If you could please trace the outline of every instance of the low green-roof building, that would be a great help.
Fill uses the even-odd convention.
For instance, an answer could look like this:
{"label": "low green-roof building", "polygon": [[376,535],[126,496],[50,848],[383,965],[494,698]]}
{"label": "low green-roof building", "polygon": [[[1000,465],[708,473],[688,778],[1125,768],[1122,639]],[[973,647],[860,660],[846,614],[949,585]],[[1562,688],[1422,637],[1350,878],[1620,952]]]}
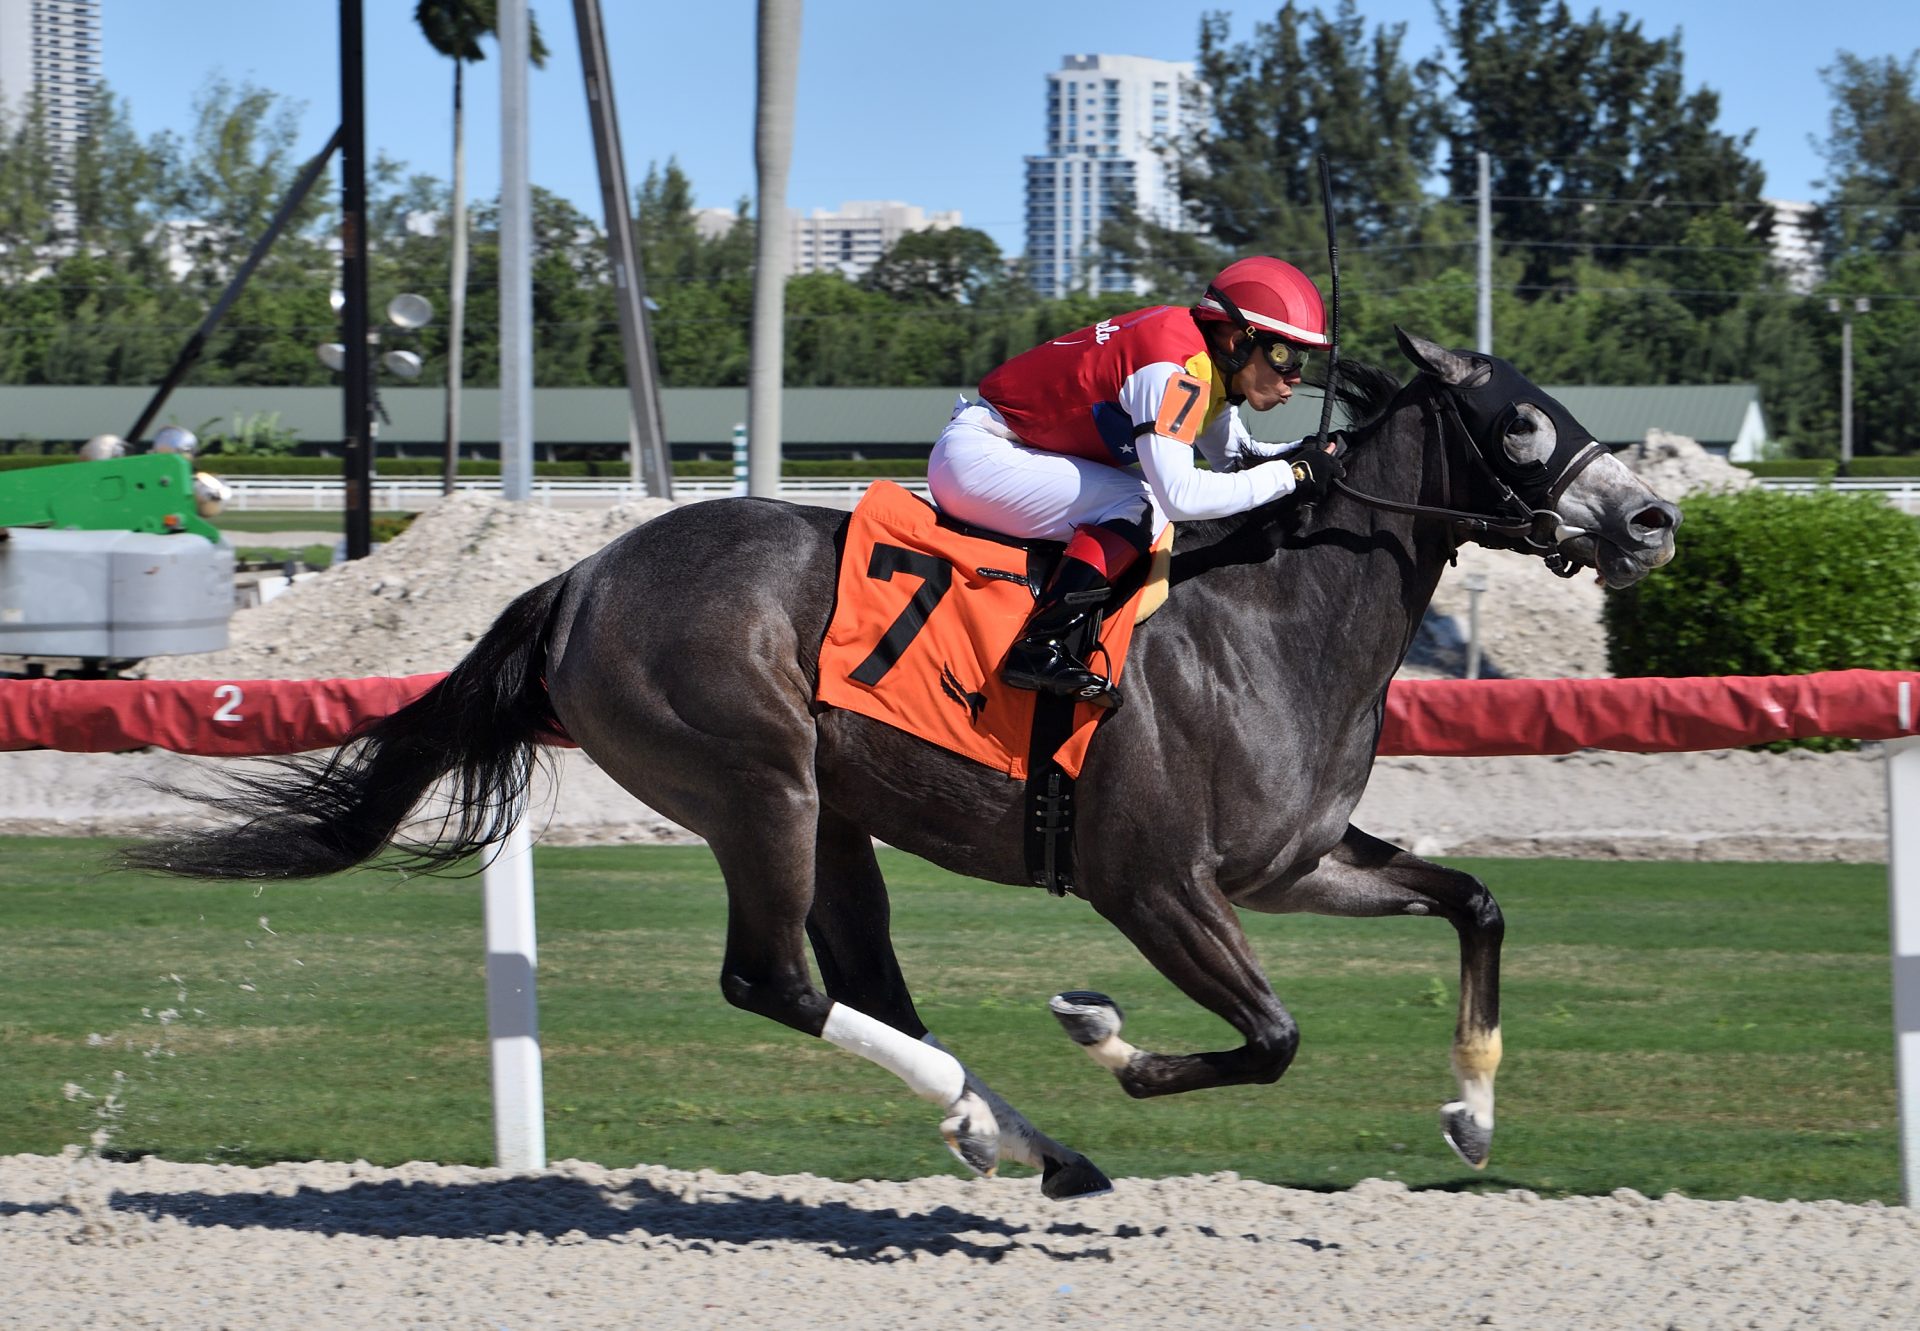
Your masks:
{"label": "low green-roof building", "polygon": [[[1685,435],[1737,462],[1761,457],[1766,434],[1756,385],[1655,387],[1548,387],[1603,443],[1616,447],[1643,440],[1649,428]],[[786,446],[795,455],[907,455],[931,447],[962,388],[792,388],[785,391],[782,415]],[[174,392],[153,425],[179,424],[202,434],[233,429],[237,421],[271,416],[308,445],[334,449],[342,435],[342,394],[335,388],[183,387]],[[136,387],[0,387],[0,439],[74,442],[131,428],[153,391]],[[628,397],[624,389],[549,388],[534,391],[534,433],[542,448],[579,445],[626,445]],[[748,419],[745,388],[665,388],[661,394],[669,441],[676,456],[723,456],[731,447],[734,429]],[[390,419],[378,429],[382,451],[424,452],[438,448],[443,438],[444,390],[431,388],[384,388],[379,397]],[[462,443],[473,456],[493,456],[498,440],[499,390],[469,387],[463,394]],[[1247,415],[1255,436],[1274,440],[1295,439],[1318,428],[1320,397],[1308,390],[1274,412]]]}

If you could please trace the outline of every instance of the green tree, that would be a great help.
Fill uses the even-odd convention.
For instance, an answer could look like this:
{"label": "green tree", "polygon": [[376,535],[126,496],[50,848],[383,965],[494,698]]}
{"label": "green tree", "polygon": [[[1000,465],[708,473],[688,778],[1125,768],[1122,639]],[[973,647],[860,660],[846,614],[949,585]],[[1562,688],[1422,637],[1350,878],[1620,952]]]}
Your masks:
{"label": "green tree", "polygon": [[88,120],[88,133],[76,145],[71,166],[72,238],[79,250],[112,254],[128,277],[141,281],[160,280],[166,269],[155,233],[170,167],[169,140],[163,137],[150,144],[141,140],[128,120],[119,98],[104,84],[96,89]]}
{"label": "green tree", "polygon": [[1442,19],[1448,50],[1448,182],[1454,196],[1469,196],[1477,190],[1477,152],[1490,153],[1496,232],[1501,241],[1521,247],[1527,260],[1523,284],[1537,295],[1559,285],[1572,250],[1585,249],[1611,267],[1627,262],[1641,246],[1680,244],[1699,203],[1745,206],[1745,216],[1759,216],[1763,170],[1747,155],[1753,133],[1732,136],[1717,129],[1719,98],[1712,90],[1685,88],[1680,37],[1648,38],[1638,21],[1624,14],[1576,19],[1562,0],[1457,0]]}
{"label": "green tree", "polygon": [[1364,244],[1403,237],[1422,203],[1422,181],[1432,167],[1440,123],[1428,67],[1408,64],[1402,53],[1404,25],[1366,27],[1353,0],[1342,0],[1333,14],[1287,2],[1270,22],[1257,23],[1250,41],[1232,42],[1227,14],[1209,14],[1200,23],[1197,77],[1211,92],[1211,113],[1204,128],[1178,151],[1180,189],[1191,218],[1233,255],[1255,252],[1312,254],[1324,250],[1316,156],[1326,153],[1346,240]]}
{"label": "green tree", "polygon": [[964,227],[910,231],[901,236],[861,279],[860,286],[903,301],[921,303],[970,302],[999,287],[1004,268],[1001,252],[996,242],[984,232]]}
{"label": "green tree", "polygon": [[58,240],[56,217],[56,162],[48,139],[44,106],[36,94],[16,125],[0,116],[0,275],[8,289],[28,279]]}
{"label": "green tree", "polygon": [[1828,164],[1827,230],[1833,249],[1863,248],[1884,253],[1899,252],[1920,235],[1920,100],[1915,83],[1920,76],[1920,50],[1902,61],[1890,56],[1870,59],[1843,52],[1821,73],[1833,98],[1827,139],[1821,145]]}
{"label": "green tree", "polygon": [[671,157],[664,166],[651,165],[636,195],[635,227],[650,298],[659,308],[651,322],[663,383],[674,386],[737,386],[746,383],[747,332],[750,319],[755,228],[744,199],[737,205],[732,225],[717,237],[703,237],[695,221],[693,185]]}
{"label": "green tree", "polygon": [[[271,220],[309,156],[300,150],[297,108],[277,93],[261,87],[215,79],[194,102],[194,127],[186,144],[168,154],[169,168],[163,191],[165,215],[179,223],[178,246],[193,266],[200,282],[222,285]],[[327,212],[326,191],[317,187],[307,198],[281,240],[295,243]]]}

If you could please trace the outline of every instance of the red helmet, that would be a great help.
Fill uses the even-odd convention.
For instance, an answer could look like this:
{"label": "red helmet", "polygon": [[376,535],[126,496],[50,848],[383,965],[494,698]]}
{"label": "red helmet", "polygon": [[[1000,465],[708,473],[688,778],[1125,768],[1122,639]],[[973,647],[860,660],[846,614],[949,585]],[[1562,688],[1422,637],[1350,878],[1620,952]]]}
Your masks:
{"label": "red helmet", "polygon": [[1330,346],[1323,300],[1314,282],[1292,264],[1267,256],[1254,256],[1237,261],[1222,269],[1193,308],[1195,318],[1217,320],[1279,336],[1296,345],[1316,347]]}

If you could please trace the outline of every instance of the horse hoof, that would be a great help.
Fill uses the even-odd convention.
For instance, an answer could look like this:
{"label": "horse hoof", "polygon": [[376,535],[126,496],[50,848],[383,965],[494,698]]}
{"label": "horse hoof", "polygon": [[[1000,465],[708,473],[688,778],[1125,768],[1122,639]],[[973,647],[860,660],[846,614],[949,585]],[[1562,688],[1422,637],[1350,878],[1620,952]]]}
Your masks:
{"label": "horse hoof", "polygon": [[1051,1200],[1071,1200],[1103,1195],[1113,1191],[1112,1181],[1096,1166],[1082,1155],[1064,1162],[1048,1160],[1043,1168],[1042,1193]]}
{"label": "horse hoof", "polygon": [[963,1092],[950,1108],[947,1117],[941,1122],[941,1133],[949,1149],[968,1168],[980,1176],[993,1177],[997,1165],[999,1142],[999,1127],[993,1114],[983,1099],[970,1090]]}
{"label": "horse hoof", "polygon": [[1082,1046],[1093,1046],[1119,1033],[1123,1020],[1121,1011],[1109,996],[1089,991],[1067,991],[1056,995],[1049,1001],[1049,1008],[1073,1041]]}
{"label": "horse hoof", "polygon": [[1490,1153],[1492,1127],[1479,1125],[1464,1102],[1455,1101],[1444,1105],[1441,1110],[1441,1126],[1444,1139],[1464,1163],[1476,1170],[1485,1169]]}

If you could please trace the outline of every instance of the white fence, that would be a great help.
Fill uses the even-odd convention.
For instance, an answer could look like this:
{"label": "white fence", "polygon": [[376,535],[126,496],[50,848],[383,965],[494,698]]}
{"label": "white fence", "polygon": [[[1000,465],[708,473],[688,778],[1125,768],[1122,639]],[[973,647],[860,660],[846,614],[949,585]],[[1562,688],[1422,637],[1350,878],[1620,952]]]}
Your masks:
{"label": "white fence", "polygon": [[[221,478],[232,493],[225,506],[229,511],[280,510],[336,511],[343,507],[343,482],[337,478],[246,477]],[[533,479],[530,501],[546,507],[579,508],[603,507],[647,497],[646,488],[614,479]],[[409,511],[427,507],[442,497],[442,483],[435,477],[411,477],[403,479],[375,479],[372,484],[374,510]],[[867,480],[828,478],[788,478],[782,481],[781,494],[789,499],[855,498],[867,488]],[[674,480],[674,497],[687,500],[719,497],[740,492],[730,478],[691,478]],[[498,494],[500,487],[497,477],[458,480],[457,491]],[[927,486],[922,477],[893,478],[907,490],[924,494]]]}
{"label": "white fence", "polygon": [[1910,513],[1920,513],[1920,478],[1879,479],[1845,479],[1826,482],[1803,478],[1766,477],[1759,480],[1762,488],[1795,493],[1806,493],[1828,488],[1838,492],[1876,492],[1884,494],[1892,505]]}
{"label": "white fence", "polygon": [[[343,482],[338,478],[246,476],[222,478],[233,493],[226,506],[235,512],[262,509],[328,511],[343,507]],[[535,479],[532,483],[531,501],[546,507],[594,508],[646,497],[645,488],[611,478]],[[1764,488],[1792,492],[1807,492],[1826,487],[1842,492],[1878,492],[1903,511],[1920,514],[1920,478],[1823,482],[1796,478],[1762,478]],[[373,480],[373,506],[376,510],[411,511],[431,505],[443,495],[439,478],[426,476]],[[853,499],[867,488],[868,480],[836,478],[784,478],[781,485],[781,496],[796,499]],[[735,482],[728,478],[675,478],[674,487],[676,499],[705,499],[737,493]],[[459,492],[499,492],[498,478],[471,478],[456,482]],[[912,492],[926,494],[926,481],[918,477],[895,477],[896,482]]]}

